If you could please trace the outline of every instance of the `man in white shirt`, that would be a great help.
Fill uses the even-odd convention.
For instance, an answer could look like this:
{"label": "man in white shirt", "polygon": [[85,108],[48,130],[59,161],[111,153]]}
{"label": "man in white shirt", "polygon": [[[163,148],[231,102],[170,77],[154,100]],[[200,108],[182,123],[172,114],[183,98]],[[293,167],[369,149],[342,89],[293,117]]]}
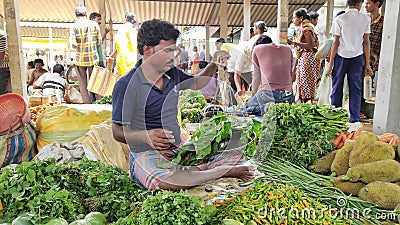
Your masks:
{"label": "man in white shirt", "polygon": [[237,48],[241,53],[237,58],[235,65],[235,82],[237,91],[241,91],[243,85],[246,92],[249,88],[249,86],[252,82],[253,63],[252,62],[252,50],[259,36],[263,34],[266,30],[266,26],[263,21],[259,21],[254,24],[254,36],[249,40],[238,45]]}
{"label": "man in white shirt", "polygon": [[342,107],[343,85],[345,74],[347,75],[350,97],[349,107],[350,111],[350,123],[354,123],[354,125],[359,126],[360,116],[361,94],[363,69],[365,65],[365,75],[370,76],[373,74],[370,66],[370,43],[369,39],[370,27],[370,19],[367,15],[360,12],[362,4],[362,0],[347,0],[347,6],[345,13],[335,18],[331,31],[334,36],[334,40],[331,51],[330,63],[329,67],[326,71],[326,75],[328,76],[332,75],[332,83],[331,104],[337,107]]}
{"label": "man in white shirt", "polygon": [[63,65],[57,64],[53,67],[53,73],[49,72],[45,73],[37,79],[33,85],[34,88],[43,88],[43,95],[46,96],[55,96],[61,100],[62,101],[63,100],[64,92],[65,88],[69,89],[69,86],[65,79],[62,76],[64,69]]}

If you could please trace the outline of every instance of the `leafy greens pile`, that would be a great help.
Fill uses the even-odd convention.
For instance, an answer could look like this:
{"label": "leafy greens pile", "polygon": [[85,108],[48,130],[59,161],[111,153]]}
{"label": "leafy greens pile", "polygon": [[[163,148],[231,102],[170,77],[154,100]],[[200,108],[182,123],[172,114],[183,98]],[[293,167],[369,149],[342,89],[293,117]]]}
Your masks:
{"label": "leafy greens pile", "polygon": [[201,92],[193,90],[185,90],[180,92],[179,101],[180,105],[180,109],[183,123],[198,123],[201,121],[202,115],[202,110],[207,104],[206,100],[202,94]]}
{"label": "leafy greens pile", "polygon": [[43,161],[24,162],[18,165],[14,168],[8,167],[3,168],[0,177],[0,198],[4,209],[0,211],[0,222],[10,222],[21,214],[28,213],[34,216],[33,222],[40,224],[44,224],[53,218],[63,218],[70,222],[76,220],[81,219],[87,214],[95,211],[103,213],[107,216],[107,221],[115,221],[119,218],[128,216],[129,212],[140,206],[145,199],[147,192],[137,186],[135,182],[131,180],[128,174],[120,168],[115,166],[105,165],[97,161],[83,160],[78,163],[72,163],[66,162],[57,166],[55,158]]}
{"label": "leafy greens pile", "polygon": [[342,108],[335,108],[329,105],[318,106],[307,104],[277,104],[269,107],[268,111],[263,118],[262,130],[257,151],[255,158],[261,161],[272,157],[276,157],[304,167],[308,167],[314,163],[316,159],[326,155],[334,148],[333,140],[339,132],[346,130],[346,123],[348,120],[348,114],[346,110]]}
{"label": "leafy greens pile", "polygon": [[148,196],[142,205],[142,209],[139,215],[139,225],[164,225],[193,224],[199,225],[206,224],[208,216],[204,207],[204,201],[199,197],[193,196],[185,192],[176,192],[165,191],[157,193],[155,196]]}
{"label": "leafy greens pile", "polygon": [[199,126],[191,137],[190,141],[182,145],[181,149],[175,156],[171,163],[159,163],[157,167],[164,168],[169,168],[175,165],[192,166],[198,163],[208,161],[217,151],[229,150],[230,146],[243,150],[246,158],[250,158],[255,154],[257,142],[260,135],[261,122],[254,119],[241,119],[236,116],[231,116],[221,113],[204,122]]}

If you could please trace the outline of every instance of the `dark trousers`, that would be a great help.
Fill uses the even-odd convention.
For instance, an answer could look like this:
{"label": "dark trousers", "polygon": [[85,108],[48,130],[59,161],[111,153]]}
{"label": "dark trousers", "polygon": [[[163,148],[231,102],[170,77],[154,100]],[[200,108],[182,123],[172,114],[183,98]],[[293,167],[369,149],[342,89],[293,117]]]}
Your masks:
{"label": "dark trousers", "polygon": [[9,68],[0,68],[0,95],[11,92],[10,91],[10,86],[11,81],[10,78],[10,73]]}
{"label": "dark trousers", "polygon": [[347,74],[348,83],[349,89],[349,98],[350,122],[352,123],[360,121],[361,92],[362,86],[362,80],[363,68],[365,63],[364,54],[353,58],[344,58],[336,54],[334,61],[334,65],[332,73],[332,83],[331,104],[337,107],[342,107],[343,91],[343,85],[345,74]]}

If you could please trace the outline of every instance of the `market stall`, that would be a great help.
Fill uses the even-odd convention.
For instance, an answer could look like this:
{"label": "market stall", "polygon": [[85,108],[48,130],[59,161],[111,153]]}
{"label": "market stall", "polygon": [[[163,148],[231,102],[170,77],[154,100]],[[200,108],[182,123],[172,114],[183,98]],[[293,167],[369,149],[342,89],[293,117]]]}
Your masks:
{"label": "market stall", "polygon": [[129,147],[113,140],[110,121],[111,109],[109,96],[100,101],[100,105],[75,105],[48,103],[30,108],[31,120],[25,124],[33,124],[38,133],[34,141],[41,150],[33,152],[31,157],[2,168],[0,175],[0,222],[8,224],[150,224],[224,224],[228,225],[281,224],[380,224],[386,221],[393,224],[399,223],[400,185],[400,167],[397,135],[392,134],[376,135],[359,129],[352,132],[347,131],[348,112],[344,109],[326,105],[318,106],[307,104],[271,104],[264,116],[259,118],[240,113],[238,109],[208,104],[199,92],[181,93],[179,109],[181,125],[187,140],[170,163],[159,163],[159,168],[168,168],[175,165],[192,166],[207,160],[220,152],[241,151],[245,153],[245,163],[257,166],[256,179],[249,182],[243,182],[232,178],[213,181],[187,191],[175,192],[158,190],[151,192],[140,187],[129,177]]}

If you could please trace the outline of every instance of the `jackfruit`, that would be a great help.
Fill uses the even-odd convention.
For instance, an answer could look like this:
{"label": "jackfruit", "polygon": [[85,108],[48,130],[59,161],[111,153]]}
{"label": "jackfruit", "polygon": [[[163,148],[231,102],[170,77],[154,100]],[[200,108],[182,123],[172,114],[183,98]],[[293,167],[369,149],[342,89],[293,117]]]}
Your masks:
{"label": "jackfruit", "polygon": [[378,136],[370,132],[362,132],[357,138],[354,146],[353,149],[350,154],[349,161],[349,167],[352,167],[361,163],[358,162],[359,156],[362,152],[365,146],[366,146],[377,141],[378,141]]}
{"label": "jackfruit", "polygon": [[336,151],[333,151],[327,155],[316,160],[315,165],[315,172],[320,173],[330,173],[331,171],[331,167],[332,163],[335,158],[336,154],[337,154],[338,150],[334,150]]}
{"label": "jackfruit", "polygon": [[332,163],[331,168],[331,172],[333,172],[337,174],[338,176],[346,174],[349,168],[349,157],[352,150],[355,142],[348,142],[344,144],[344,146],[340,149],[339,149]]}
{"label": "jackfruit", "polygon": [[349,194],[350,194],[354,196],[357,196],[361,188],[362,188],[367,184],[360,182],[353,182],[340,180],[345,176],[343,175],[332,179],[331,180],[331,181],[336,188],[337,188],[344,192],[342,193]]}
{"label": "jackfruit", "polygon": [[400,180],[400,163],[396,161],[391,159],[386,159],[388,160],[384,160],[363,164],[357,165],[352,167],[348,170],[345,178],[353,182],[361,181],[365,183],[368,183],[376,181],[395,182]]}
{"label": "jackfruit", "polygon": [[357,163],[355,164],[363,164],[371,162],[379,161],[387,159],[394,159],[395,157],[395,151],[393,147],[390,144],[378,141],[375,142],[370,144],[364,147],[362,151],[355,160]]}
{"label": "jackfruit", "polygon": [[359,198],[363,200],[372,202],[379,207],[384,209],[388,209],[390,210],[395,209],[396,206],[400,204],[400,186],[390,183],[377,181],[375,182],[370,183],[360,190],[359,195],[358,193]]}

